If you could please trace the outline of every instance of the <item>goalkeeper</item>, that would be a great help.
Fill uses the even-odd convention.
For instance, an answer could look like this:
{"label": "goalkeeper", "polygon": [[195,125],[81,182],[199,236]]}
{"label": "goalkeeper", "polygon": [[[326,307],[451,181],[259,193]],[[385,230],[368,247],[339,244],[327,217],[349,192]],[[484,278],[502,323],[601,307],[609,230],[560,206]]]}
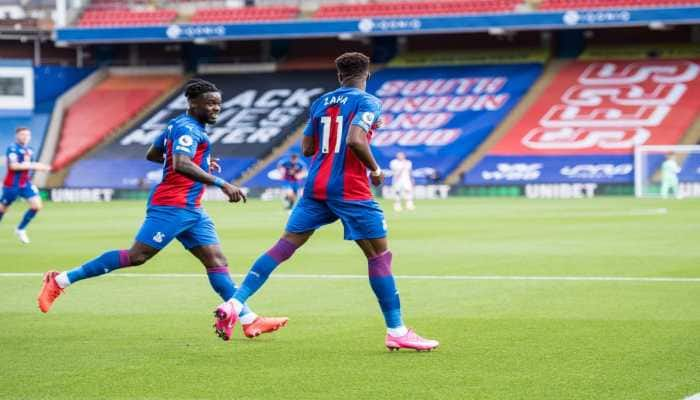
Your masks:
{"label": "goalkeeper", "polygon": [[661,169],[662,176],[661,185],[661,194],[664,199],[668,198],[670,191],[672,190],[676,198],[680,198],[679,191],[679,185],[678,174],[681,170],[675,158],[675,154],[670,154],[663,163]]}

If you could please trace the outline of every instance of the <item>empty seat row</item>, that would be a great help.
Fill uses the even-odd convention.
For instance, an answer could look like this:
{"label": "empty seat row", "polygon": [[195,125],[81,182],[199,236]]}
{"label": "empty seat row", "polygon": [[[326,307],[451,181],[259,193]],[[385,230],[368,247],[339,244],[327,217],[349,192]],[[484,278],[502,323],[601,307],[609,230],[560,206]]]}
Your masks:
{"label": "empty seat row", "polygon": [[460,0],[456,1],[407,2],[374,3],[368,4],[334,5],[324,5],[320,7],[314,15],[315,18],[341,18],[370,16],[401,15],[421,15],[463,13],[485,12],[494,11],[512,11],[516,5],[522,2],[519,0],[475,0],[471,1]]}
{"label": "empty seat row", "polygon": [[87,10],[80,19],[77,25],[85,27],[100,26],[142,25],[165,24],[177,19],[177,12],[170,10],[148,11],[139,11],[105,10],[101,11],[95,10]]}
{"label": "empty seat row", "polygon": [[700,0],[543,0],[538,8],[541,10],[578,9],[608,8],[623,7],[661,7],[678,6],[700,4]]}
{"label": "empty seat row", "polygon": [[260,7],[230,8],[198,9],[190,20],[192,22],[199,23],[214,22],[237,21],[249,21],[284,20],[293,19],[297,17],[299,13],[299,9],[295,7],[282,7]]}

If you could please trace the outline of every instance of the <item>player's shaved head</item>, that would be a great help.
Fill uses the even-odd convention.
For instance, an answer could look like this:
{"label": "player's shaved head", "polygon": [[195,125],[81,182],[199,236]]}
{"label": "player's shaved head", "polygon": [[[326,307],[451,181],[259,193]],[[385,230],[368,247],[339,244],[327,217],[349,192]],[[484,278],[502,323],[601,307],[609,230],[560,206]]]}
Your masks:
{"label": "player's shaved head", "polygon": [[220,90],[211,82],[201,79],[192,79],[185,85],[185,96],[188,100],[189,105],[188,112],[189,114],[203,123],[214,124],[218,117],[221,110],[221,102],[222,102]]}
{"label": "player's shaved head", "polygon": [[370,58],[363,54],[358,52],[349,52],[341,55],[335,60],[339,81],[344,85],[356,84],[365,81],[369,76],[369,72]]}

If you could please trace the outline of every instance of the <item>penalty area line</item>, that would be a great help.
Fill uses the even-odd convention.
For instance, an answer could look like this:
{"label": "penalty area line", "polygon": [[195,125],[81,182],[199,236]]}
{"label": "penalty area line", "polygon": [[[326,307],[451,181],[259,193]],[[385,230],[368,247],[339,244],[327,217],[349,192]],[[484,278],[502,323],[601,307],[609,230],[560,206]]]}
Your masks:
{"label": "penalty area line", "polygon": [[[686,278],[680,277],[632,277],[610,276],[501,276],[495,275],[491,276],[485,275],[395,275],[395,279],[408,280],[464,281],[557,281],[580,282],[635,282],[639,283],[652,282],[695,283],[700,283],[700,277],[690,277]],[[272,274],[271,279],[282,279],[347,280],[367,279],[367,275],[339,274]],[[201,278],[203,273],[114,273],[108,277],[123,278]],[[25,272],[6,272],[0,274],[0,278],[25,277],[42,277],[43,273]],[[238,278],[246,276],[242,274],[230,274]]]}

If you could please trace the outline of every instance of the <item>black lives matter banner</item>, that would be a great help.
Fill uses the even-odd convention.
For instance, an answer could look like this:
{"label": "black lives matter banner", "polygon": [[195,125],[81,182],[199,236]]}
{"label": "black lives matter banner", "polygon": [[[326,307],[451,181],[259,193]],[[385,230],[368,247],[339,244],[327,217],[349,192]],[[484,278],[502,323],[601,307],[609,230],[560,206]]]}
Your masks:
{"label": "black lives matter banner", "polygon": [[[327,71],[307,71],[305,72],[287,72],[233,75],[206,75],[201,77],[212,82],[222,90],[223,97],[222,110],[217,123],[207,128],[217,156],[226,157],[261,157],[275,147],[304,122],[308,115],[308,109],[315,98],[337,86],[334,73]],[[167,102],[165,106],[143,120],[132,130],[108,147],[105,152],[142,157],[144,150],[165,128],[170,120],[186,111],[188,101],[179,93]]]}
{"label": "black lives matter banner", "polygon": [[[213,146],[213,155],[220,158],[224,170],[222,175],[225,179],[234,180],[258,159],[268,154],[306,121],[310,105],[320,95],[337,87],[336,75],[331,71],[304,71],[249,74],[205,75],[200,77],[212,82],[222,90],[222,111],[216,124],[206,127]],[[170,120],[185,112],[187,108],[187,101],[180,91],[167,100],[164,105],[140,121],[130,130],[90,158],[79,161],[71,170],[64,184],[69,187],[145,188],[160,181],[160,167],[143,159],[148,147],[165,128]]]}

